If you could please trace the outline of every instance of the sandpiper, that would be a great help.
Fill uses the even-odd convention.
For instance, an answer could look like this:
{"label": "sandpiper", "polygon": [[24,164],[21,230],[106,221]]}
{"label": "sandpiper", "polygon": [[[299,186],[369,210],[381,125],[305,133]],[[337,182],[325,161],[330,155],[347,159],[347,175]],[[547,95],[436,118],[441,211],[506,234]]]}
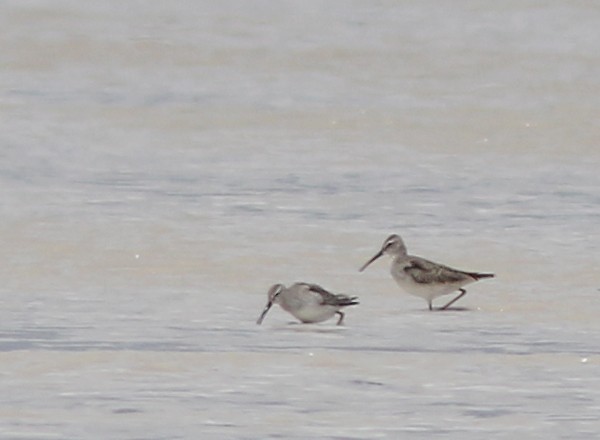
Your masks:
{"label": "sandpiper", "polygon": [[439,310],[445,310],[466,294],[466,290],[461,287],[484,278],[494,277],[494,274],[488,273],[466,272],[443,265],[415,256],[408,255],[406,246],[400,236],[393,234],[384,241],[380,251],[360,268],[361,273],[369,265],[384,254],[392,257],[391,274],[395,280],[407,293],[424,298],[428,302],[429,310],[433,310],[432,301],[437,297],[459,291],[459,294]]}
{"label": "sandpiper", "polygon": [[265,316],[273,304],[277,303],[285,310],[304,323],[314,323],[323,321],[329,319],[335,314],[340,315],[336,325],[341,325],[345,316],[339,309],[348,306],[358,304],[357,297],[352,297],[341,294],[334,294],[315,284],[298,282],[287,288],[282,284],[276,284],[271,287],[268,292],[268,301],[263,311],[257,321],[257,324],[261,324]]}

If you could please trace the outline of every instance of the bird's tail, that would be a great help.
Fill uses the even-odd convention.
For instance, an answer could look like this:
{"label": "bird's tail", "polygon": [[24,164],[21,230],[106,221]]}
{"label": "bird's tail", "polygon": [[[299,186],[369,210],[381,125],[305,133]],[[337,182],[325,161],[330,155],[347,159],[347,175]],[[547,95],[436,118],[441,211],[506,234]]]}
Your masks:
{"label": "bird's tail", "polygon": [[358,297],[356,296],[351,297],[346,295],[337,295],[338,303],[338,305],[343,306],[348,306],[355,305],[359,304]]}
{"label": "bird's tail", "polygon": [[489,273],[470,273],[469,275],[473,277],[473,278],[477,280],[487,278],[491,278],[495,277],[495,274]]}

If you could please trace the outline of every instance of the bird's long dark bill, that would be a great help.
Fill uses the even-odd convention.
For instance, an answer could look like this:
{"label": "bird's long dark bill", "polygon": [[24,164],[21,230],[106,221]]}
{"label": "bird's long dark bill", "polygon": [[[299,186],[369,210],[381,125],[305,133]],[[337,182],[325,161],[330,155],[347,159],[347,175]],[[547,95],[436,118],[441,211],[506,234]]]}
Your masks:
{"label": "bird's long dark bill", "polygon": [[380,251],[364,264],[359,270],[359,272],[361,272],[368,266],[373,262],[379,258],[383,255],[383,251]]}
{"label": "bird's long dark bill", "polygon": [[256,323],[259,325],[261,324],[268,311],[269,311],[273,304],[273,303],[269,301],[262,312]]}

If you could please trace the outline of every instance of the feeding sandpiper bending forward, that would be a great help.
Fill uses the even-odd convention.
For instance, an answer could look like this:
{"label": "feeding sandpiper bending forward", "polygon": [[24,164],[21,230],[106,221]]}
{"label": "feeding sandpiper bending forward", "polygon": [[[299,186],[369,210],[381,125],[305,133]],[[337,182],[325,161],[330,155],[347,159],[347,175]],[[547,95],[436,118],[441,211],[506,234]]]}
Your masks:
{"label": "feeding sandpiper bending forward", "polygon": [[494,274],[461,271],[415,256],[408,255],[405,244],[400,236],[393,234],[384,241],[380,251],[360,268],[361,272],[370,264],[385,254],[392,257],[391,274],[397,283],[408,293],[423,298],[428,302],[429,310],[433,310],[432,301],[437,297],[459,291],[459,294],[439,310],[445,310],[467,293],[463,287],[480,279],[494,277]]}
{"label": "feeding sandpiper bending forward", "polygon": [[277,303],[285,310],[304,323],[315,323],[327,320],[336,314],[340,316],[336,325],[341,325],[345,315],[339,310],[344,307],[358,304],[357,297],[352,297],[341,294],[334,294],[315,284],[298,282],[287,288],[282,284],[276,284],[271,287],[268,292],[268,301],[263,311],[257,321],[257,324],[261,324],[265,316],[273,304]]}

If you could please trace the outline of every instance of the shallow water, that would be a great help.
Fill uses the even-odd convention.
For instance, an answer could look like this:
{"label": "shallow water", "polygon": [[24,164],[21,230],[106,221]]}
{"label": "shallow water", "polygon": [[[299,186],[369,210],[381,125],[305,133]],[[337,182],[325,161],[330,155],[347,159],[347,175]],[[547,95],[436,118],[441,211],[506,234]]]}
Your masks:
{"label": "shallow water", "polygon": [[[0,312],[0,437],[8,439],[85,438],[203,439],[306,438],[430,438],[438,433],[449,438],[592,438],[600,432],[600,329],[597,318],[600,308],[600,160],[598,116],[600,109],[599,8],[587,2],[510,2],[492,6],[473,3],[428,1],[415,4],[310,1],[293,6],[269,2],[223,2],[209,6],[191,2],[97,3],[39,1],[0,4],[2,74],[0,80],[1,307]],[[451,312],[428,312],[424,300],[404,294],[394,283],[383,258],[360,275],[359,268],[392,232],[401,233],[412,253],[464,269],[495,272],[497,278],[474,284]],[[332,322],[304,326],[275,306],[260,327],[255,324],[271,283],[317,282],[332,290],[358,295],[362,304],[348,310],[343,328]]]}

